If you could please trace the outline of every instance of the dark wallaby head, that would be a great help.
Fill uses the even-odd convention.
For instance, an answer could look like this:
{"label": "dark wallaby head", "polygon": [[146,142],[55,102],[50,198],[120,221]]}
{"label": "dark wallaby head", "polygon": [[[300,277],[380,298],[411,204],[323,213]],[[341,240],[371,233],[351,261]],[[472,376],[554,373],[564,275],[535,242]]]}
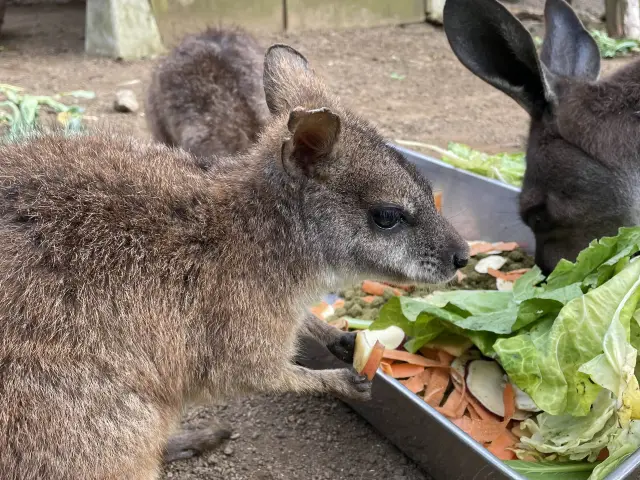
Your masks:
{"label": "dark wallaby head", "polygon": [[640,64],[635,61],[609,78],[600,81],[600,55],[597,45],[565,0],[547,0],[545,8],[546,31],[540,54],[536,50],[533,39],[523,25],[496,0],[447,0],[444,11],[444,29],[454,53],[471,72],[511,97],[529,113],[531,122],[527,151],[527,166],[520,198],[520,217],[533,231],[536,241],[536,261],[543,270],[549,271],[563,258],[571,260],[595,238],[615,234],[618,227],[638,224],[640,217]]}
{"label": "dark wallaby head", "polygon": [[314,72],[303,55],[286,45],[274,45],[266,53],[264,67],[264,84],[267,104],[274,117],[256,148],[277,153],[276,163],[287,187],[299,191],[301,210],[308,228],[313,229],[324,257],[335,271],[414,281],[437,282],[448,280],[468,259],[468,246],[448,222],[436,211],[431,186],[400,154],[386,144],[374,128],[341,106],[336,98],[328,93],[322,81]]}

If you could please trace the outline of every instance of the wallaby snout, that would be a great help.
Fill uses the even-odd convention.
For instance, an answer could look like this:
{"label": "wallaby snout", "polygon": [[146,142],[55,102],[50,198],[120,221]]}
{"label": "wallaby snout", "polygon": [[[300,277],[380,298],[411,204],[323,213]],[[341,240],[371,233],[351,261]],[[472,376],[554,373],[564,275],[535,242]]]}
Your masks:
{"label": "wallaby snout", "polygon": [[545,271],[551,271],[561,259],[573,260],[593,239],[614,234],[620,227],[640,224],[640,138],[637,113],[640,109],[640,61],[633,62],[606,79],[600,80],[600,55],[598,47],[573,10],[564,0],[547,0],[545,7],[546,36],[539,54],[529,31],[497,0],[447,0],[444,12],[444,28],[454,53],[471,72],[511,97],[529,113],[531,121],[526,158],[527,166],[520,198],[520,214],[523,221],[533,232],[536,240],[536,262]]}

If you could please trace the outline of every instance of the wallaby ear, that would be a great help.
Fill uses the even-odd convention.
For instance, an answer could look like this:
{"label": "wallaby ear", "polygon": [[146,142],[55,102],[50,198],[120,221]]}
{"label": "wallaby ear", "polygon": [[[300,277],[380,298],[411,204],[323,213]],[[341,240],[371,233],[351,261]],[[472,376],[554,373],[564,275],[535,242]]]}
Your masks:
{"label": "wallaby ear", "polygon": [[600,72],[600,53],[596,42],[584,27],[571,6],[563,0],[547,0],[545,6],[545,36],[540,57],[541,61],[553,75],[580,78],[590,81],[597,80]]}
{"label": "wallaby ear", "polygon": [[288,45],[274,44],[265,52],[263,82],[268,107],[272,114],[279,114],[292,109],[297,106],[296,102],[300,100],[300,87],[304,84],[305,79],[313,76],[307,60],[302,54]]}
{"label": "wallaby ear", "polygon": [[288,173],[301,173],[308,176],[312,175],[317,164],[332,153],[339,136],[341,127],[340,117],[327,108],[308,110],[301,107],[297,107],[291,111],[288,122],[288,128],[291,136],[284,144],[282,150],[282,163]]}
{"label": "wallaby ear", "polygon": [[544,74],[541,68],[533,39],[524,26],[502,5],[495,0],[446,0],[444,8],[444,30],[453,51],[463,65],[480,78],[510,96],[532,115],[540,111],[546,104],[546,87]]}

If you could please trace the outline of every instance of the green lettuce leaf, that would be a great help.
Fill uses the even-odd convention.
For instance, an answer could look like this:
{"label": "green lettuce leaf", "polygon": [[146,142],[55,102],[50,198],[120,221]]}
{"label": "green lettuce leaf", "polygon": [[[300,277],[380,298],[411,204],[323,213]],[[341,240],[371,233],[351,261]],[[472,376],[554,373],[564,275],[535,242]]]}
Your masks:
{"label": "green lettuce leaf", "polygon": [[640,295],[640,274],[635,282],[622,298],[604,335],[603,344],[603,352],[581,366],[578,371],[589,375],[592,381],[614,393],[617,399],[621,401],[626,389],[634,376],[637,354],[637,350],[630,344],[630,333],[631,323]]}
{"label": "green lettuce leaf", "polygon": [[631,421],[631,423],[628,428],[621,430],[611,441],[608,446],[609,456],[603,462],[596,466],[588,480],[603,480],[618,467],[623,462],[640,447],[640,421]]}
{"label": "green lettuce leaf", "polygon": [[526,419],[520,426],[531,433],[530,437],[521,436],[519,454],[525,454],[529,451],[534,451],[546,454],[555,454],[571,460],[586,460],[591,462],[595,461],[602,449],[608,446],[610,440],[619,430],[616,414],[616,401],[612,393],[602,389],[588,414],[581,417],[577,417],[570,415],[551,415],[547,413],[541,413],[534,419]]}
{"label": "green lettuce leaf", "polygon": [[581,283],[586,281],[586,286],[592,288],[601,285],[610,279],[618,266],[618,262],[625,263],[625,259],[640,251],[640,227],[632,227],[628,228],[620,228],[617,236],[595,240],[584,250],[579,254],[575,263],[564,260],[561,260],[557,266],[547,279],[547,289],[555,289],[575,283]]}
{"label": "green lettuce leaf", "polygon": [[[517,386],[529,394],[537,405],[544,411],[554,415],[568,414],[578,416],[586,416],[601,387],[592,381],[586,373],[579,371],[582,366],[605,352],[604,340],[614,318],[621,323],[627,333],[630,328],[630,322],[638,301],[638,280],[640,276],[640,262],[632,262],[628,267],[601,286],[567,303],[562,309],[555,320],[548,320],[537,323],[528,331],[506,338],[501,338],[496,341],[494,348],[504,369]],[[605,349],[617,358],[621,358],[616,349],[619,343],[628,341],[628,333],[622,341],[609,340]]]}
{"label": "green lettuce leaf", "polygon": [[598,464],[583,462],[534,462],[518,460],[510,460],[504,462],[512,469],[521,474],[530,480],[588,480],[592,472]]}

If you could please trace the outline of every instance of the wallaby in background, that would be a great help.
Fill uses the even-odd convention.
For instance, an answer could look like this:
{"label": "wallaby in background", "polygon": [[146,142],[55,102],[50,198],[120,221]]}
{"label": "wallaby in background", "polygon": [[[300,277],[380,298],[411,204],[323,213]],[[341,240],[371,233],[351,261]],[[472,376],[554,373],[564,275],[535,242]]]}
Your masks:
{"label": "wallaby in background", "polygon": [[264,50],[251,35],[239,28],[210,29],[200,34],[188,36],[154,69],[146,103],[146,114],[150,129],[155,139],[168,145],[178,146],[194,154],[203,165],[207,165],[207,159],[212,156],[231,155],[246,151],[257,139],[259,131],[264,127],[269,118],[262,81]]}
{"label": "wallaby in background", "polygon": [[371,383],[351,369],[312,370],[293,364],[298,336],[309,328],[322,338],[331,327],[302,321],[305,307],[326,292],[365,277],[418,282],[448,281],[468,260],[468,245],[436,210],[430,184],[368,124],[340,106],[298,51],[277,44],[267,51],[263,65],[266,99],[273,116],[257,143],[246,154],[214,162],[205,176],[188,153],[115,135],[93,134],[66,136],[46,135],[0,148],[0,413],[0,470],[5,478],[124,479],[157,479],[166,442],[175,427],[185,402],[208,401],[256,392],[323,392],[358,400],[369,399]]}
{"label": "wallaby in background", "polygon": [[597,45],[568,4],[562,0],[547,0],[545,8],[546,31],[540,55],[536,51],[534,41],[524,26],[496,0],[447,0],[444,11],[444,28],[452,49],[463,64],[476,75],[516,100],[530,114],[531,122],[526,155],[527,165],[520,201],[520,216],[534,233],[536,242],[536,262],[547,274],[563,258],[571,260],[595,238],[615,234],[620,226],[640,225],[640,60],[625,66],[607,78],[599,80],[600,55]]}

